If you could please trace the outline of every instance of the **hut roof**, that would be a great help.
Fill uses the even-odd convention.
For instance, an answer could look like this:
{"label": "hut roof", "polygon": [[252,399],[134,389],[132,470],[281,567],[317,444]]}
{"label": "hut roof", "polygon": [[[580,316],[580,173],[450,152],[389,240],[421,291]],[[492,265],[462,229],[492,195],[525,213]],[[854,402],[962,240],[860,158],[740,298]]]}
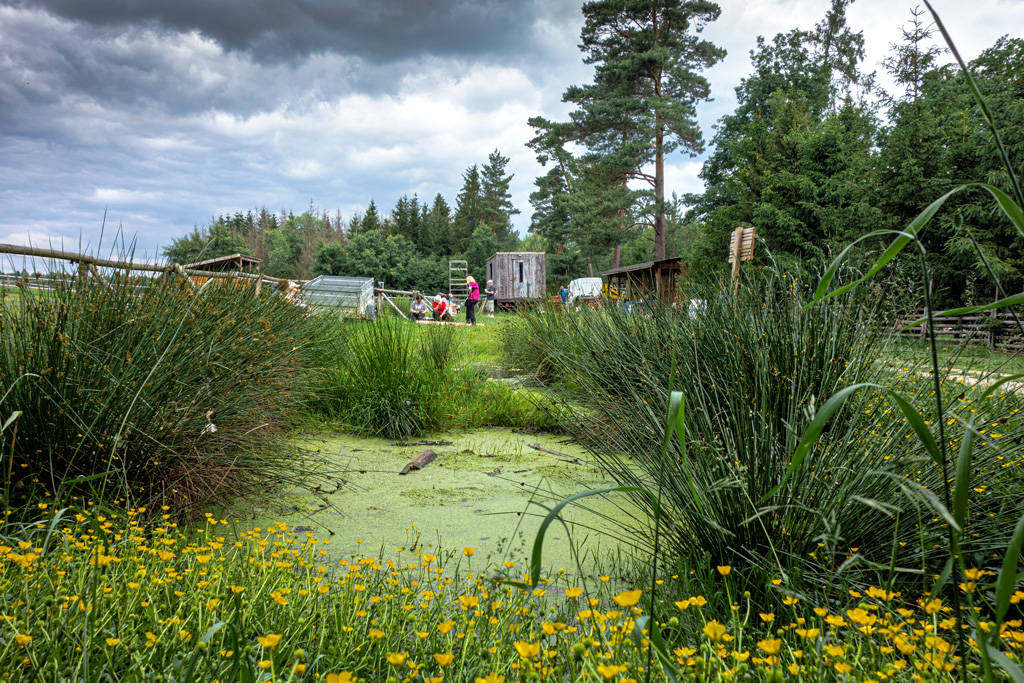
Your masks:
{"label": "hut roof", "polygon": [[680,264],[682,257],[672,257],[664,259],[648,262],[602,271],[601,275],[606,277],[641,272],[639,271],[662,269],[677,270],[681,268]]}
{"label": "hut roof", "polygon": [[224,256],[184,265],[184,268],[196,270],[215,271],[224,271],[236,269],[242,270],[248,267],[258,267],[261,262],[260,259],[238,253],[227,256]]}

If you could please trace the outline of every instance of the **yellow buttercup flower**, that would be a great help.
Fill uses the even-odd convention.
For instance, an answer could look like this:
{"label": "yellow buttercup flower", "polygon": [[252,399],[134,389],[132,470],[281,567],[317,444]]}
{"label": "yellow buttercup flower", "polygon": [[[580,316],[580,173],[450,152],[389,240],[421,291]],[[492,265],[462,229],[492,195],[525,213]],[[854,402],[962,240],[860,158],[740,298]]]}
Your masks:
{"label": "yellow buttercup flower", "polygon": [[493,672],[484,678],[476,677],[474,683],[505,683],[505,678]]}
{"label": "yellow buttercup flower", "polygon": [[20,647],[24,647],[33,640],[32,636],[21,634],[17,634],[15,637],[16,641]]}
{"label": "yellow buttercup flower", "polygon": [[454,625],[454,621],[449,620],[438,624],[438,631],[443,635],[447,635],[452,629]]}
{"label": "yellow buttercup flower", "polygon": [[326,677],[327,683],[353,683],[357,679],[350,673],[352,672],[344,671],[340,673],[328,673]]}
{"label": "yellow buttercup flower", "polygon": [[540,651],[541,647],[540,643],[528,643],[524,641],[514,641],[514,647],[522,659],[534,659]]}
{"label": "yellow buttercup flower", "polygon": [[446,667],[452,663],[454,659],[454,655],[450,653],[434,653],[433,657],[439,666],[443,668]]}
{"label": "yellow buttercup flower", "polygon": [[257,664],[260,668],[265,670],[271,668],[272,664],[273,664],[271,660],[262,660]]}
{"label": "yellow buttercup flower", "polygon": [[272,649],[276,648],[282,638],[282,634],[269,634],[263,638],[262,636],[257,638],[260,645],[265,648]]}
{"label": "yellow buttercup flower", "polygon": [[577,587],[573,587],[565,590],[565,596],[568,598],[575,598],[581,596],[584,592],[582,588]]}
{"label": "yellow buttercup flower", "polygon": [[385,657],[390,665],[397,668],[402,666],[408,657],[408,653],[390,653]]}
{"label": "yellow buttercup flower", "polygon": [[756,642],[759,648],[769,655],[777,655],[781,651],[782,641],[781,639],[768,639]]}
{"label": "yellow buttercup flower", "polygon": [[636,605],[639,601],[642,594],[642,589],[636,589],[638,590],[625,591],[617,595],[613,596],[613,601],[621,607],[628,608]]}
{"label": "yellow buttercup flower", "polygon": [[620,673],[624,673],[628,667],[621,665],[601,665],[597,666],[598,673],[606,680],[610,680]]}
{"label": "yellow buttercup flower", "polygon": [[114,647],[120,643],[122,639],[118,638],[107,638],[105,641],[108,646],[110,647]]}
{"label": "yellow buttercup flower", "polygon": [[464,547],[463,552],[466,557],[471,557],[475,552],[475,548],[469,547]]}
{"label": "yellow buttercup flower", "polygon": [[728,576],[731,572],[732,568],[728,564],[723,566],[717,566],[716,568],[719,574],[723,576]]}
{"label": "yellow buttercup flower", "polygon": [[716,620],[707,623],[702,629],[705,634],[711,641],[716,642],[721,639],[726,632],[726,626],[720,623]]}

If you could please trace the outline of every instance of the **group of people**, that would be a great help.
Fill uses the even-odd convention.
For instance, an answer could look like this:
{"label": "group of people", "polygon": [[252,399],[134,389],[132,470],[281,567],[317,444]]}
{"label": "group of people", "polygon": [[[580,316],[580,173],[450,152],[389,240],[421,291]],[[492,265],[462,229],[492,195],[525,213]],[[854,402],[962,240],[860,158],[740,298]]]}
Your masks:
{"label": "group of people", "polygon": [[[433,320],[437,322],[452,322],[459,311],[458,303],[452,301],[451,296],[440,292],[428,303],[422,295],[417,293],[410,307],[410,312],[414,320],[425,320],[428,312],[432,313]],[[465,306],[466,310],[466,323],[476,325],[476,306],[480,302],[481,296],[479,285],[472,276],[467,276],[468,295]],[[494,318],[494,308],[497,292],[493,280],[488,280],[484,293],[485,297],[484,310],[489,317]]]}

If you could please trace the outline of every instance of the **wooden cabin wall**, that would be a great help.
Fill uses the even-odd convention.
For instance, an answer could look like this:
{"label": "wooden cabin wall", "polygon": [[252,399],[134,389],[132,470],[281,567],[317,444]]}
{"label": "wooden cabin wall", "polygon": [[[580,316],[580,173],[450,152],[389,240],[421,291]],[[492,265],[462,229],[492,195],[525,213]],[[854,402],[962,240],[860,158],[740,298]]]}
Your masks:
{"label": "wooden cabin wall", "polygon": [[487,279],[493,279],[497,290],[497,300],[504,301],[542,298],[546,289],[545,254],[533,252],[508,252],[495,254],[486,263]]}

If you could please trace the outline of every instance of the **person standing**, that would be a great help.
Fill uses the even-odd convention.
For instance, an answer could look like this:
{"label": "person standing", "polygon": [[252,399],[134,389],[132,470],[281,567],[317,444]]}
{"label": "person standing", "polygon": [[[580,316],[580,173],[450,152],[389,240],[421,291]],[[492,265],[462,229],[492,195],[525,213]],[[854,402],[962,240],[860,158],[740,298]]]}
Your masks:
{"label": "person standing", "polygon": [[467,276],[467,283],[469,292],[466,303],[466,322],[472,325],[476,324],[475,308],[480,298],[479,285],[472,276]]}
{"label": "person standing", "polygon": [[487,316],[493,318],[494,316],[495,301],[497,292],[496,287],[493,280],[488,280],[484,291],[486,296],[484,311],[489,315]]}
{"label": "person standing", "polygon": [[567,308],[569,300],[570,290],[563,285],[559,289],[558,294],[560,299],[563,306]]}

